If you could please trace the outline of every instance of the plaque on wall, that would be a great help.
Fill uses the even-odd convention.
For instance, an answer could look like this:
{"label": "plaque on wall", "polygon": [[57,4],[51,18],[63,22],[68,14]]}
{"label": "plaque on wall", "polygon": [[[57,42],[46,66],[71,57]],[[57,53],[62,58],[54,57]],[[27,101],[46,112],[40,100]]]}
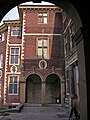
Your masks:
{"label": "plaque on wall", "polygon": [[39,68],[44,69],[47,67],[47,62],[44,60],[40,60],[39,64]]}
{"label": "plaque on wall", "polygon": [[17,67],[15,66],[11,66],[11,72],[14,72],[12,73],[17,72]]}

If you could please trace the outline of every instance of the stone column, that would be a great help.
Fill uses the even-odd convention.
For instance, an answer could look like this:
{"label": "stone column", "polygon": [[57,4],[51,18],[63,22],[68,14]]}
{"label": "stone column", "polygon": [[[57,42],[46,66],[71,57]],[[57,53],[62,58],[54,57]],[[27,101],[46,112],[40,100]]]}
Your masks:
{"label": "stone column", "polygon": [[75,94],[74,79],[74,76],[73,65],[70,65],[70,97],[73,98]]}
{"label": "stone column", "polygon": [[76,93],[78,96],[79,98],[79,78],[78,69],[78,65],[76,65],[75,68],[76,80]]}
{"label": "stone column", "polygon": [[23,104],[25,103],[25,90],[26,86],[25,81],[20,81],[20,103]]}
{"label": "stone column", "polygon": [[43,107],[45,104],[45,82],[42,82],[42,87],[41,91],[42,89],[41,94],[41,103]]}
{"label": "stone column", "polygon": [[63,78],[61,81],[61,105],[63,106],[64,105],[65,93],[65,82]]}

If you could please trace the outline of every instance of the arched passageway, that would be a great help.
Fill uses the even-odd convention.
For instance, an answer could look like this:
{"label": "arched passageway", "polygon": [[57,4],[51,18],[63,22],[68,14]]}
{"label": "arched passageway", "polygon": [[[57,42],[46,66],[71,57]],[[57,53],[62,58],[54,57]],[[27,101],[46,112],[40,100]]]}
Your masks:
{"label": "arched passageway", "polygon": [[33,74],[29,76],[28,76],[26,80],[26,103],[36,104],[40,104],[41,102],[41,79],[38,75],[34,74]]}
{"label": "arched passageway", "polygon": [[46,104],[50,104],[61,103],[61,85],[60,81],[61,83],[59,76],[55,74],[51,74],[47,76],[46,81],[46,93],[45,91],[46,95]]}
{"label": "arched passageway", "polygon": [[[84,35],[84,45],[82,41],[83,41],[82,37],[79,42],[80,42],[78,50],[80,55],[79,60],[80,78],[80,96],[81,102],[80,100],[81,108],[80,106],[81,111],[80,111],[82,116],[82,120],[86,120],[84,119],[87,118],[87,113],[88,113],[90,112],[87,112],[87,95],[89,96],[89,77],[90,79],[89,68],[90,68],[89,64],[88,64],[90,60],[89,59],[89,51],[88,53],[89,47],[89,43],[88,45],[89,37],[89,19],[88,14],[86,14],[88,12],[89,7],[87,7],[84,9],[83,9],[85,6],[86,3],[86,6],[90,5],[89,4],[87,0],[85,4],[83,4],[81,6],[81,1],[77,1],[79,2],[68,0],[71,1],[73,3],[80,13],[82,18],[83,24],[84,28],[83,26],[83,30],[82,32]],[[1,19],[5,14],[7,10],[7,13],[10,9],[19,4],[22,2],[27,2],[27,0],[17,1],[15,2],[14,0],[13,4],[9,3],[11,4],[6,4],[9,2],[4,0],[0,0],[2,1],[1,7],[1,11],[0,13],[2,14]],[[69,5],[62,4],[64,5],[60,5],[60,0],[53,1],[49,0],[44,0],[48,2],[53,2],[53,3],[62,7],[62,8],[66,8],[64,7]],[[86,75],[87,77],[87,88],[86,87]],[[67,8],[70,9],[72,12],[73,14],[73,10],[69,7]],[[84,50],[86,51],[82,51],[83,46],[85,48]],[[88,96],[88,104],[90,100],[90,99]],[[84,52],[86,56],[86,60],[85,59]],[[85,66],[82,68],[80,68],[80,66]],[[37,0],[37,2],[40,2],[40,0]],[[88,111],[90,108],[88,105]],[[74,16],[75,14],[72,15],[71,13],[71,16]],[[82,3],[83,3],[86,1],[82,1]],[[87,89],[88,89],[87,94],[86,92]],[[63,1],[61,0],[61,2],[64,2],[64,0]],[[7,7],[5,6],[10,5]],[[89,116],[90,118],[90,115],[88,114]],[[86,13],[84,14],[82,13]],[[85,63],[86,62],[86,65]]]}

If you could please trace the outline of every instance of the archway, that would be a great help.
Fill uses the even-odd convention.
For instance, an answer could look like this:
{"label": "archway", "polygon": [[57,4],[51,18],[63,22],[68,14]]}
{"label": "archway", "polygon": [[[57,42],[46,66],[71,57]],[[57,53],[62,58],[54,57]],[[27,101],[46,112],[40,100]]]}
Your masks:
{"label": "archway", "polygon": [[36,104],[40,104],[41,102],[41,79],[37,74],[33,74],[29,76],[28,76],[26,80],[26,103]]}
{"label": "archway", "polygon": [[[89,45],[88,43],[89,39],[89,26],[88,28],[89,23],[88,14],[86,14],[88,10],[89,7],[87,7],[84,9],[82,9],[86,6],[83,4],[81,6],[81,1],[77,1],[79,2],[68,0],[74,4],[77,9],[77,11],[78,9],[81,15],[82,19],[82,20],[84,27],[83,26],[83,31],[80,32],[84,34],[84,45],[83,43],[83,39],[81,39],[81,44],[79,44],[79,48],[81,48],[80,52],[78,49],[80,55],[79,60],[78,58],[80,64],[79,69],[80,69],[80,80],[81,80],[80,84],[81,88],[80,86],[81,90],[80,95],[81,98],[79,98],[83,101],[80,101],[81,105],[81,107],[82,105],[84,109],[82,109],[82,106],[81,108],[82,110],[81,112],[81,115],[84,116],[84,113],[88,114],[87,113],[87,109],[86,111],[87,107],[86,108],[87,104],[87,95],[86,90],[88,89],[88,95],[89,97],[89,77],[90,79],[89,68],[90,68],[88,63],[90,63],[87,61],[90,61],[89,58],[89,54],[88,49],[89,51]],[[11,10],[9,9],[19,4],[21,3],[19,2],[26,2],[26,0],[22,0],[24,1],[17,1],[12,4],[10,3],[11,4],[7,4],[8,2],[9,1],[4,1],[4,3],[2,2],[4,4],[1,4],[1,10],[3,14],[2,17],[6,12],[7,11]],[[72,12],[73,13],[72,7],[71,9],[66,3],[66,5],[65,4],[61,5],[59,4],[62,2],[64,3],[66,0],[61,0],[61,1],[59,0],[54,1],[48,0],[44,0],[48,2],[52,2],[57,5],[58,5],[64,9],[66,7],[64,6],[68,6],[68,10],[69,8]],[[87,89],[86,86],[86,75],[87,77]],[[85,118],[86,117],[82,117],[82,120],[85,120]],[[86,4],[87,6],[89,5],[87,0]],[[81,68],[80,67],[83,66],[85,67],[83,69]],[[88,96],[88,103],[90,101],[89,98]],[[86,60],[85,59],[84,52],[86,56]],[[84,48],[83,53],[82,50],[85,46],[85,49]],[[40,2],[40,0],[35,1],[38,2]],[[5,5],[9,5],[9,7],[5,7],[7,6]],[[74,16],[75,14],[72,15],[71,13],[71,16]],[[83,3],[86,1],[82,1]],[[89,105],[88,108],[89,109],[90,109]],[[87,46],[86,48],[87,44],[88,46],[88,48]],[[3,6],[3,11],[2,9]],[[85,13],[84,15],[82,14]],[[36,0],[32,0],[34,1]],[[87,68],[87,72],[86,70]],[[85,91],[83,91],[84,89]],[[78,23],[78,20],[77,21]],[[85,53],[84,51],[85,50]],[[86,65],[85,63],[86,62]]]}
{"label": "archway", "polygon": [[47,76],[46,81],[46,90],[45,94],[47,95],[45,95],[46,99],[46,104],[50,104],[61,103],[61,82],[59,76],[55,74],[51,74]]}

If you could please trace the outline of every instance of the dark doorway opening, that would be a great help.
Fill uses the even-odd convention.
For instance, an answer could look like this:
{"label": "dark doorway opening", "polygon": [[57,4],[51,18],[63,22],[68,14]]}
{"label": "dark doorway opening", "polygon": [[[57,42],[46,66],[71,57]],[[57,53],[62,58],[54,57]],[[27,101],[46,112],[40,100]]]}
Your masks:
{"label": "dark doorway opening", "polygon": [[38,75],[34,74],[33,74],[29,76],[28,76],[26,80],[26,103],[36,104],[40,104],[41,102],[41,79]]}
{"label": "dark doorway opening", "polygon": [[60,79],[58,75],[54,74],[49,74],[51,75],[47,76],[46,81],[46,93],[45,91],[46,95],[46,104],[50,104],[61,103],[61,88]]}

